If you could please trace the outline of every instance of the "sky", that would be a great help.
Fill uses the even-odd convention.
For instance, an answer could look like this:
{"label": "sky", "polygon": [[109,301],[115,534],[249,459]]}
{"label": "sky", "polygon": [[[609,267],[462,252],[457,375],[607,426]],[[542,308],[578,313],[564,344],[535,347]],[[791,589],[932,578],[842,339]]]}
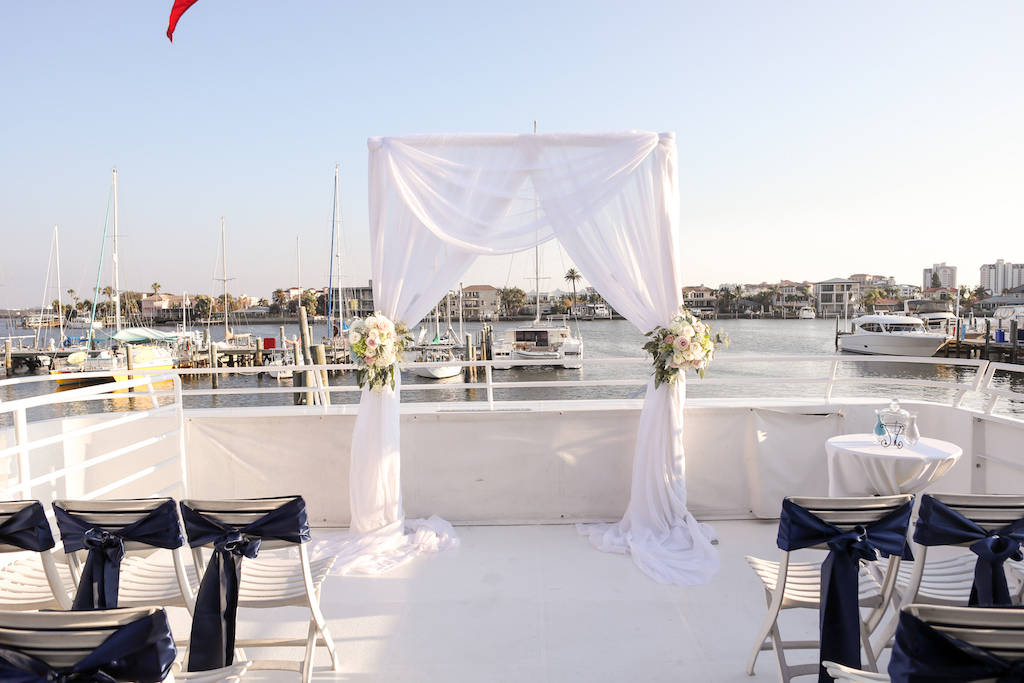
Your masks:
{"label": "sky", "polygon": [[[275,288],[328,285],[336,164],[339,172],[343,284],[364,285],[370,280],[366,140],[373,136],[449,132],[522,133],[568,131],[638,129],[677,134],[680,192],[679,258],[682,281],[689,285],[823,280],[862,272],[895,277],[899,283],[921,284],[923,269],[942,262],[958,267],[959,284],[977,286],[982,263],[1024,262],[1024,7],[1019,0],[702,1],[626,2],[403,2],[200,0],[180,19],[172,44],[165,35],[172,0],[0,2],[0,309],[47,305],[68,288],[89,299],[98,278],[110,285],[109,202],[112,170],[118,173],[120,287],[128,290],[221,294],[226,283],[231,294],[270,298]],[[533,255],[479,260],[462,283],[533,288]],[[570,289],[563,275],[573,264],[553,242],[541,254],[542,289]],[[225,226],[227,274],[221,269],[221,217]],[[56,226],[60,268],[52,254]]]}

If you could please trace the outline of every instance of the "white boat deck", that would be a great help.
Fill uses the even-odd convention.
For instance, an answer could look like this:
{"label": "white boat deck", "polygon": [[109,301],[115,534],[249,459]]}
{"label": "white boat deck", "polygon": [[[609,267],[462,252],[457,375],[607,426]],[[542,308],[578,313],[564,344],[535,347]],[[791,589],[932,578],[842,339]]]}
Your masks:
{"label": "white boat deck", "polygon": [[[330,672],[324,647],[318,648],[314,680],[358,682],[588,682],[657,681],[746,682],[779,680],[772,652],[761,653],[754,678],[746,676],[745,665],[754,635],[765,614],[763,589],[743,558],[746,554],[777,557],[775,521],[715,521],[720,540],[722,570],[710,585],[689,587],[662,585],[645,576],[627,556],[598,552],[569,525],[456,527],[462,546],[456,550],[420,556],[389,573],[374,577],[330,576],[324,584],[322,604],[340,651],[341,670]],[[783,635],[816,638],[817,616],[808,610],[792,610]],[[245,681],[298,681],[297,673],[250,671]],[[279,635],[286,624],[268,619],[259,626]],[[304,635],[305,623],[295,611],[290,631]],[[243,609],[240,628],[254,626]],[[254,649],[246,656],[259,657]]]}

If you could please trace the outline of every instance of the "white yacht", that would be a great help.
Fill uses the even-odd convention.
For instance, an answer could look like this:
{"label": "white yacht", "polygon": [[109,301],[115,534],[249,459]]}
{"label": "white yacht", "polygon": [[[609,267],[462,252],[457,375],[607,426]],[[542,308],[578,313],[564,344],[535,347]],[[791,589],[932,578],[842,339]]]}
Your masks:
{"label": "white yacht", "polygon": [[810,306],[804,306],[799,309],[798,314],[798,319],[816,319],[816,314],[814,308]]}
{"label": "white yacht", "polygon": [[904,315],[920,318],[925,324],[929,331],[941,332],[951,336],[954,332],[958,318],[953,312],[951,301],[939,301],[928,299],[909,299],[904,302]]}
{"label": "white yacht", "polygon": [[539,360],[550,361],[550,365],[561,366],[567,369],[578,369],[583,366],[579,361],[583,359],[583,341],[577,336],[573,336],[565,316],[558,317],[550,316],[547,322],[541,322],[538,318],[528,325],[506,330],[503,339],[492,347],[492,357],[495,362],[495,369],[506,370],[512,367],[508,361],[521,360]]}
{"label": "white yacht", "polygon": [[839,349],[845,352],[867,354],[910,356],[931,356],[950,338],[944,333],[930,332],[920,318],[896,315],[872,314],[852,319],[852,332],[840,333],[838,340]]}

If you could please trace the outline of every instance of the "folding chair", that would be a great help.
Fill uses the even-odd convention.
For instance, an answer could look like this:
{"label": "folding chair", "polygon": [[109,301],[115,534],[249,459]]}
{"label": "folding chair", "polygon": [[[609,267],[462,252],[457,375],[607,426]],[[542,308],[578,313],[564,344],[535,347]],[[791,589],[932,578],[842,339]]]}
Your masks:
{"label": "folding chair", "polygon": [[93,611],[27,612],[0,611],[0,680],[47,681],[81,680],[86,681],[111,680],[150,683],[167,680],[175,660],[176,650],[165,612],[157,607]]}
{"label": "folding chair", "polygon": [[[905,603],[946,604],[956,606],[1009,606],[1020,599],[1010,593],[1006,575],[1006,560],[1021,560],[1021,545],[1024,540],[1024,496],[1000,494],[930,494],[923,494],[914,533],[916,562],[903,597]],[[959,560],[956,572],[944,571],[939,575],[944,581],[935,581],[936,572],[926,561],[928,547],[939,545],[968,547],[973,554]],[[959,590],[948,590],[953,576]],[[962,588],[965,583],[971,586],[965,600]],[[950,566],[948,560],[942,567]]]}
{"label": "folding chair", "polygon": [[[752,676],[759,652],[771,648],[775,653],[781,680],[788,683],[792,677],[817,673],[821,681],[829,680],[820,663],[827,660],[859,668],[862,645],[871,670],[877,670],[877,662],[870,644],[870,632],[879,622],[890,600],[899,566],[907,547],[907,534],[913,499],[910,495],[836,498],[789,497],[784,500],[777,543],[782,553],[779,563],[748,556],[747,560],[764,584],[768,612],[755,640],[748,662],[747,673]],[[783,640],[778,622],[782,609],[806,608],[822,612],[819,621],[821,627],[818,640]],[[798,649],[819,649],[818,662],[794,665],[787,662],[786,652]],[[823,562],[792,562],[792,551],[811,548],[830,551]],[[892,556],[885,573],[870,565],[876,562],[878,552]],[[866,616],[861,616],[860,607],[870,608]]]}
{"label": "folding chair", "polygon": [[[141,606],[184,607],[191,613],[194,609],[194,587],[198,586],[198,571],[185,561],[184,544],[177,504],[170,498],[87,501],[60,500],[53,503],[57,523],[73,574],[80,584],[72,609],[105,609],[115,607]],[[89,551],[83,564],[79,552],[83,550]],[[117,571],[108,572],[105,568],[117,566]]]}
{"label": "folding chair", "polygon": [[929,605],[909,605],[901,611],[888,672],[893,683],[921,683],[940,680],[946,683],[965,683],[979,681],[1018,681],[1024,673],[1024,611],[1015,608],[995,607],[960,607]]}
{"label": "folding chair", "polygon": [[5,564],[0,570],[0,609],[15,610],[70,609],[71,601],[69,594],[74,592],[75,586],[70,569],[66,563],[57,563],[52,551],[55,545],[50,526],[42,506],[38,501],[0,502],[0,553],[20,553],[26,555]]}
{"label": "folding chair", "polygon": [[[252,662],[252,668],[294,670],[300,672],[305,683],[311,680],[314,650],[319,639],[327,646],[333,670],[338,671],[338,657],[319,603],[322,583],[334,562],[331,556],[311,563],[306,546],[310,538],[304,500],[299,496],[277,498],[218,501],[182,500],[181,506],[182,517],[197,566],[204,566],[203,547],[212,548],[213,553],[205,570],[198,594],[188,655],[188,670],[199,671],[232,664],[236,648],[254,647],[303,646],[306,652],[302,661],[258,660]],[[295,605],[306,607],[311,611],[306,638],[236,639],[237,608],[269,608]]]}

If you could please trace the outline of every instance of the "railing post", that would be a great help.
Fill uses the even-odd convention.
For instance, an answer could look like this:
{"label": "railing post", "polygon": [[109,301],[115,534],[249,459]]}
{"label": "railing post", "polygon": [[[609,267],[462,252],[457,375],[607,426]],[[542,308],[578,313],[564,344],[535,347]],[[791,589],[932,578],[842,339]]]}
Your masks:
{"label": "railing post", "polygon": [[838,360],[833,360],[830,365],[830,370],[825,391],[825,400],[830,400],[836,379],[839,362]]}
{"label": "railing post", "polygon": [[485,366],[485,375],[486,385],[487,401],[489,410],[494,410],[494,401],[493,390],[492,375],[493,367],[489,364]]}
{"label": "railing post", "polygon": [[26,483],[31,480],[29,449],[29,434],[26,409],[17,409],[14,415],[15,438],[18,449],[18,485],[14,489],[20,492],[20,498],[26,499],[31,498],[30,491],[26,489]]}

